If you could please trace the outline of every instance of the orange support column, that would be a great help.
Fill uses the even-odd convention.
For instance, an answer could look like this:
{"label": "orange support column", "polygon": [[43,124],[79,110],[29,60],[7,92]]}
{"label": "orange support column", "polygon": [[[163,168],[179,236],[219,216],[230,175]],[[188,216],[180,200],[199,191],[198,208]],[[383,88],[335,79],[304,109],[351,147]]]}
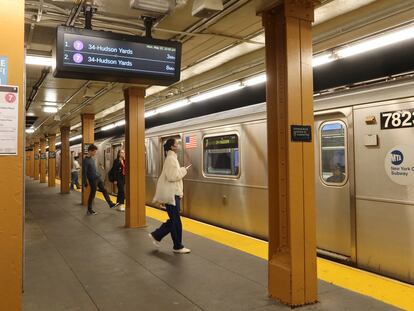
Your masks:
{"label": "orange support column", "polygon": [[35,153],[34,152],[34,146],[33,144],[29,147],[31,148],[30,155],[30,171],[29,176],[32,178],[34,178],[34,165],[35,167],[34,157]]}
{"label": "orange support column", "polygon": [[48,186],[51,187],[55,187],[56,183],[56,136],[54,133],[53,135],[49,135],[48,140],[49,147],[48,166]]}
{"label": "orange support column", "polygon": [[145,200],[145,127],[144,108],[145,88],[133,87],[124,90],[126,120],[125,140],[126,150],[126,165],[127,169],[126,176],[126,227],[131,228],[138,228],[146,225]]}
{"label": "orange support column", "polygon": [[39,176],[40,162],[39,143],[40,142],[35,142],[34,145],[34,180],[39,180]]}
{"label": "orange support column", "polygon": [[311,24],[313,20],[314,1],[296,1],[286,0],[261,11],[265,29],[266,47],[268,136],[269,202],[269,296],[291,306],[298,306],[317,302],[315,201],[314,186],[313,109],[312,60],[312,43]]}
{"label": "orange support column", "polygon": [[40,150],[41,148],[40,155],[40,183],[46,183],[46,163],[47,159],[46,150],[46,139],[41,139],[40,142]]}
{"label": "orange support column", "polygon": [[[8,85],[18,86],[18,112],[16,121],[17,139],[16,143],[17,155],[1,155],[0,160],[0,186],[1,208],[0,215],[0,310],[18,311],[22,309],[22,288],[23,244],[24,178],[24,124],[25,88],[24,84],[25,70],[24,58],[25,54],[24,45],[25,0],[0,0],[0,7],[1,14],[0,23],[0,54],[4,60],[2,65],[8,65]],[[4,115],[0,111],[0,117]]]}
{"label": "orange support column", "polygon": [[[82,159],[83,159],[87,152],[87,150],[89,145],[94,143],[94,124],[95,126],[94,118],[94,114],[82,114],[81,119],[82,117]],[[82,183],[82,204],[86,206],[88,202],[88,199],[90,191],[90,187],[84,187],[83,182]],[[99,151],[104,153],[104,150]],[[79,176],[81,181],[82,180],[81,176]]]}
{"label": "orange support column", "polygon": [[66,194],[70,193],[70,167],[71,169],[70,160],[70,145],[69,141],[70,129],[69,127],[60,127],[61,137],[61,153],[60,174],[61,180],[60,189],[62,194]]}

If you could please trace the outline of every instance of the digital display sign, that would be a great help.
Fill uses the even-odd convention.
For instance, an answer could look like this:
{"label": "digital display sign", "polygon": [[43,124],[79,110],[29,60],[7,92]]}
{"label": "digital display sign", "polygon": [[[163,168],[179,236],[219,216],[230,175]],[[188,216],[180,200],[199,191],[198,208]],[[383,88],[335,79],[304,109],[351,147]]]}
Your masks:
{"label": "digital display sign", "polygon": [[86,79],[91,80],[145,84],[160,85],[169,85],[180,80],[181,52],[181,42],[169,41],[143,37],[126,35],[102,31],[96,31],[70,27],[61,26],[57,28],[56,64],[55,77],[64,78]]}

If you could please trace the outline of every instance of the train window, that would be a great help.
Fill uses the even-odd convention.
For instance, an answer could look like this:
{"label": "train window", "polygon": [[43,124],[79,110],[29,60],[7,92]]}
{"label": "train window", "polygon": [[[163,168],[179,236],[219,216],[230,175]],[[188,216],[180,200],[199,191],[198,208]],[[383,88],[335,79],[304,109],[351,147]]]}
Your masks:
{"label": "train window", "polygon": [[327,184],[339,186],[345,184],[347,179],[346,138],[346,126],[344,122],[340,121],[330,121],[322,124],[320,128],[320,143],[321,179]]}
{"label": "train window", "polygon": [[239,155],[239,140],[237,134],[230,134],[221,136],[207,137],[203,139],[203,153],[204,151],[203,161],[204,173],[207,175],[214,175],[234,177],[239,176],[239,168],[240,164]]}

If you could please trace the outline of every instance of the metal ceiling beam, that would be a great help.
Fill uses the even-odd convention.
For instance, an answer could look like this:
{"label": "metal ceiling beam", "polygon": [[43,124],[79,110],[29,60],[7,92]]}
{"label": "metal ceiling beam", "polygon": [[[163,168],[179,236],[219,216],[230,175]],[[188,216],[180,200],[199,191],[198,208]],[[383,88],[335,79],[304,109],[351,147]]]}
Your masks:
{"label": "metal ceiling beam", "polygon": [[66,22],[66,26],[70,26],[73,27],[76,21],[76,20],[80,14],[82,9],[85,2],[85,0],[80,0],[78,4],[77,4],[73,7],[69,16]]}

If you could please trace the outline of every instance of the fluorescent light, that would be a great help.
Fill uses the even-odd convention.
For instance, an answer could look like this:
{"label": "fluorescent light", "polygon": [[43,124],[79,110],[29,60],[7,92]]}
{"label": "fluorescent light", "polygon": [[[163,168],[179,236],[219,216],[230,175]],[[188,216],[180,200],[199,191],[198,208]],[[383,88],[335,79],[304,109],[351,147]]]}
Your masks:
{"label": "fluorescent light", "polygon": [[198,102],[206,100],[212,98],[216,97],[236,91],[245,87],[239,82],[236,83],[233,83],[204,93],[191,97],[190,96],[190,101],[193,102]]}
{"label": "fluorescent light", "polygon": [[108,115],[120,110],[124,109],[125,105],[125,101],[123,100],[119,102],[119,103],[112,106],[100,112],[95,115],[95,119],[99,119],[103,118]]}
{"label": "fluorescent light", "polygon": [[61,145],[61,142],[57,142],[56,144],[55,142],[55,146],[57,146]]}
{"label": "fluorescent light", "polygon": [[147,118],[148,118],[157,114],[158,113],[157,110],[152,110],[145,112],[144,117]]}
{"label": "fluorescent light", "polygon": [[25,130],[26,133],[31,134],[35,132],[35,129],[33,128],[29,128]]}
{"label": "fluorescent light", "polygon": [[56,113],[58,112],[58,108],[53,106],[43,106],[42,110],[47,113]]}
{"label": "fluorescent light", "polygon": [[242,82],[244,86],[251,86],[263,83],[267,81],[267,77],[266,74],[261,74],[256,76],[248,78]]}
{"label": "fluorescent light", "polygon": [[114,123],[112,123],[102,127],[101,130],[102,131],[106,131],[112,129],[116,127],[122,126],[126,124],[126,121],[125,120],[122,120],[118,121]]}
{"label": "fluorescent light", "polygon": [[55,59],[51,58],[52,57],[35,56],[27,55],[25,59],[25,63],[28,65],[37,65],[42,66],[55,67],[56,62]]}
{"label": "fluorescent light", "polygon": [[55,107],[57,106],[57,103],[50,102],[46,102],[45,101],[44,106],[48,106]]}
{"label": "fluorescent light", "polygon": [[70,130],[73,130],[81,126],[83,124],[80,123],[78,123],[70,127]]}
{"label": "fluorescent light", "polygon": [[328,63],[332,62],[336,60],[333,54],[331,53],[326,53],[324,54],[315,56],[312,60],[312,66],[315,67]]}
{"label": "fluorescent light", "polygon": [[49,146],[46,146],[46,149],[49,149]]}
{"label": "fluorescent light", "polygon": [[73,137],[72,137],[68,140],[71,141],[72,141],[82,138],[82,135],[78,135]]}
{"label": "fluorescent light", "polygon": [[115,123],[116,128],[117,127],[122,126],[126,124],[126,121],[125,120],[121,120]]}
{"label": "fluorescent light", "polygon": [[115,124],[111,123],[112,124],[109,124],[105,126],[104,125],[101,129],[102,131],[106,131],[112,129],[116,127]]}
{"label": "fluorescent light", "polygon": [[374,38],[365,40],[359,43],[354,44],[340,49],[335,52],[341,58],[347,57],[366,52],[375,49],[396,43],[409,39],[414,38],[414,25],[410,25],[409,27],[405,27],[401,29],[392,31],[378,36]]}
{"label": "fluorescent light", "polygon": [[192,102],[187,99],[183,99],[185,100],[182,100],[168,104],[159,108],[156,109],[157,113],[162,113],[181,108],[190,104]]}

